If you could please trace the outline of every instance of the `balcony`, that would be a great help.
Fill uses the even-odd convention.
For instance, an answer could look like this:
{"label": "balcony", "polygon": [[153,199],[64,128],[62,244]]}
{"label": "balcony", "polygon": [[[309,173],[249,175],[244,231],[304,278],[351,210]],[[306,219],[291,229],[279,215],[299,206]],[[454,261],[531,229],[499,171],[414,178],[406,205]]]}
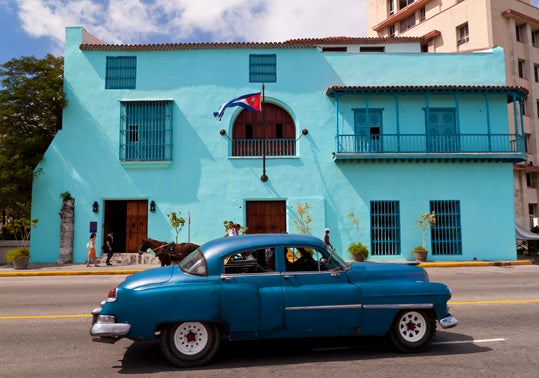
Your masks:
{"label": "balcony", "polygon": [[275,139],[234,139],[232,142],[232,156],[251,156],[255,157],[263,155],[264,142],[265,140],[265,156],[295,156],[295,148],[296,140],[293,138],[277,138]]}
{"label": "balcony", "polygon": [[461,161],[484,161],[514,162],[526,161],[523,136],[514,134],[458,134],[442,135],[408,134],[359,135],[349,134],[341,134],[336,137],[337,148],[334,156],[335,160],[411,160],[434,161],[442,160]]}

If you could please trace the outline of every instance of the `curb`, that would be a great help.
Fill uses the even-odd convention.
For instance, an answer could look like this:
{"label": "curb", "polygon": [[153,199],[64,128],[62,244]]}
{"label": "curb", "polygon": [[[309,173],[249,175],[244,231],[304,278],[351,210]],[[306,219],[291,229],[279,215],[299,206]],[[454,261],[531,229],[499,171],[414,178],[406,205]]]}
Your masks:
{"label": "curb", "polygon": [[137,273],[144,270],[137,269],[139,270],[120,270],[84,271],[34,271],[0,272],[0,277],[6,277],[29,276],[69,276],[73,275],[77,276],[88,275],[129,275]]}
{"label": "curb", "polygon": [[[117,269],[113,270],[99,270],[49,271],[24,271],[0,272],[0,277],[40,276],[71,276],[94,275],[131,275],[145,270],[143,269]],[[517,265],[534,265],[534,260],[516,260],[514,261],[473,261],[451,262],[425,262],[417,264],[419,266],[423,268],[436,268],[459,267],[474,267],[495,266],[499,267]]]}

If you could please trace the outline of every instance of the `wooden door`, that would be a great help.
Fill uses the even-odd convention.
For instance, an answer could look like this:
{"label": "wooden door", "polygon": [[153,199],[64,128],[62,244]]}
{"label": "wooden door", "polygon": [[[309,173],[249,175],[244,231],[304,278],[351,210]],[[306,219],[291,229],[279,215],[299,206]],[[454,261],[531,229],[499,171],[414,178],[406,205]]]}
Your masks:
{"label": "wooden door", "polygon": [[246,224],[249,234],[260,233],[282,233],[286,232],[286,201],[247,201],[246,206]]}
{"label": "wooden door", "polygon": [[126,212],[126,252],[137,252],[142,239],[147,237],[147,227],[148,205],[147,200],[139,200],[135,201],[127,201]]}

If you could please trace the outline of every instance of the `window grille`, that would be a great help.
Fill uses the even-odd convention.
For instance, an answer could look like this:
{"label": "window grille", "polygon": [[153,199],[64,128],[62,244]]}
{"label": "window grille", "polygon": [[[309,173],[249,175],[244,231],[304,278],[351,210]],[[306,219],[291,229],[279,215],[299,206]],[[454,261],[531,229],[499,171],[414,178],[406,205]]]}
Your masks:
{"label": "window grille", "polygon": [[276,82],[276,54],[251,54],[249,57],[249,82],[261,82],[263,83]]}
{"label": "window grille", "polygon": [[171,160],[172,138],[171,139],[172,129],[172,101],[127,101],[121,103],[120,151],[120,160],[125,161],[156,161]]}
{"label": "window grille", "polygon": [[371,201],[371,220],[371,254],[379,256],[390,255],[400,255],[400,210],[398,201]]}
{"label": "window grille", "polygon": [[106,62],[106,72],[105,89],[136,89],[136,57],[132,56],[119,56],[117,57],[107,57]]}
{"label": "window grille", "polygon": [[435,211],[436,223],[431,229],[432,254],[436,256],[453,255],[462,255],[462,249],[461,217],[460,210],[460,201],[452,200],[446,201],[430,201],[430,212]]}

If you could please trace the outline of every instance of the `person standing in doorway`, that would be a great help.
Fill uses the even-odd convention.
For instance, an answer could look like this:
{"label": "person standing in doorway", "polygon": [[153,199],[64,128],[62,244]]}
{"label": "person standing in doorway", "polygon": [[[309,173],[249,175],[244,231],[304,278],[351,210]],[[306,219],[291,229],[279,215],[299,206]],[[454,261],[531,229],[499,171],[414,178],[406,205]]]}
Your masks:
{"label": "person standing in doorway", "polygon": [[95,247],[96,233],[92,233],[88,242],[86,246],[88,249],[88,258],[86,266],[89,267],[93,259],[94,266],[98,268],[97,262],[96,251]]}
{"label": "person standing in doorway", "polygon": [[105,247],[107,254],[106,265],[112,265],[110,262],[111,259],[113,255],[113,232],[110,232],[107,236],[105,242]]}
{"label": "person standing in doorway", "polygon": [[234,236],[237,236],[238,234],[235,225],[233,221],[229,221],[228,223],[226,235],[225,233],[224,237]]}

